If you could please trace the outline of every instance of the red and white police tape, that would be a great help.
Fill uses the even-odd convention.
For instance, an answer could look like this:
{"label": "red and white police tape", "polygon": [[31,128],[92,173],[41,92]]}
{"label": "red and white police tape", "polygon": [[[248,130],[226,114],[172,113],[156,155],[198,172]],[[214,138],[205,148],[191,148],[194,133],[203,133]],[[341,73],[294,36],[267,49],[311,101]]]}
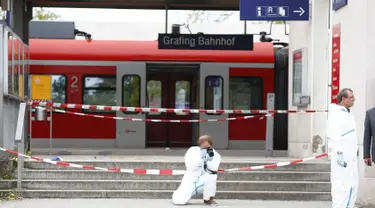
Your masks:
{"label": "red and white police tape", "polygon": [[73,104],[67,104],[50,102],[42,101],[30,100],[32,101],[27,101],[28,105],[36,106],[49,107],[60,108],[81,109],[98,110],[115,111],[138,112],[148,112],[148,113],[152,112],[173,113],[205,113],[218,114],[222,113],[227,114],[267,114],[271,113],[275,114],[296,113],[324,113],[329,111],[327,110],[304,110],[306,111],[300,110],[217,110],[195,109],[180,109],[158,108],[147,108],[133,107],[111,106],[95,105]]}
{"label": "red and white police tape", "polygon": [[[265,114],[253,116],[245,116],[229,118],[210,119],[192,120],[177,120],[157,119],[149,119],[129,118],[121,117],[107,116],[91,114],[87,114],[83,113],[68,111],[57,109],[52,109],[53,112],[55,112],[73,115],[80,116],[91,117],[109,119],[121,120],[130,121],[146,122],[167,123],[196,123],[201,122],[199,123],[210,122],[230,121],[237,120],[247,120],[255,118],[259,118],[259,120],[261,120],[265,117],[273,116],[273,114],[269,114],[263,115]],[[40,107],[36,107],[47,111],[51,111],[51,109]]]}
{"label": "red and white police tape", "polygon": [[[20,156],[34,160],[59,166],[78,168],[82,169],[99,170],[113,172],[119,172],[135,174],[146,175],[183,175],[185,172],[185,170],[160,169],[130,169],[110,168],[106,168],[77,164],[58,161],[54,161],[47,159],[30,156],[0,147],[0,151],[3,151],[15,155]],[[320,158],[326,157],[331,153],[326,153],[303,159],[296,160],[265,165],[238,168],[228,169],[219,169],[218,172],[220,173],[224,173],[238,171],[247,171],[265,169],[269,169],[301,163]]]}

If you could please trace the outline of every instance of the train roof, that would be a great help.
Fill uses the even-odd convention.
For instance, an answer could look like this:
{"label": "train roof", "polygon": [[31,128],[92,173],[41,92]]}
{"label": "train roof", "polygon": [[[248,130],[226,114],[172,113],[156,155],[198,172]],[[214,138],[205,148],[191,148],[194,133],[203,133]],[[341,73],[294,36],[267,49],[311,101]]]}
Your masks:
{"label": "train roof", "polygon": [[120,41],[98,40],[86,41],[88,40],[72,40],[50,39],[30,39],[29,43],[30,47],[30,60],[61,60],[100,61],[171,61],[194,62],[221,62],[264,63],[274,63],[274,51],[272,43],[259,42],[255,42],[253,51],[225,51],[203,50],[158,50],[158,41]]}

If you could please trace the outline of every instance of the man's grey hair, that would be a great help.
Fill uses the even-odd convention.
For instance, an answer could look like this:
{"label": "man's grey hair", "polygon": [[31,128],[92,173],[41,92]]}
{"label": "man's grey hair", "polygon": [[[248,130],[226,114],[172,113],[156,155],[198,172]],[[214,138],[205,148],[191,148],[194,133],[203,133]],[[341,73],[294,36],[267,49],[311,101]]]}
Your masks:
{"label": "man's grey hair", "polygon": [[343,89],[338,93],[337,97],[338,103],[341,103],[343,98],[347,98],[348,96],[348,92],[350,92],[348,91],[353,92],[353,90],[349,88],[345,88]]}

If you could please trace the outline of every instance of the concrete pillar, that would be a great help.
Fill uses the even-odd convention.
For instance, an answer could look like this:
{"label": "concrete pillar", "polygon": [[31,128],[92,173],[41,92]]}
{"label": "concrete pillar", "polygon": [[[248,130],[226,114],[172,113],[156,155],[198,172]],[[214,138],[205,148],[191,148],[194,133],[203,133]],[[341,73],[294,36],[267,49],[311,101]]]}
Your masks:
{"label": "concrete pillar", "polygon": [[[372,23],[375,18],[375,13],[371,12],[375,9],[375,1],[371,0],[358,0],[354,1],[350,1],[347,5],[336,11],[332,11],[332,25],[341,24],[340,57],[339,79],[340,83],[339,88],[349,88],[353,89],[356,100],[352,111],[354,115],[357,126],[358,140],[358,144],[360,152],[359,159],[360,181],[359,191],[357,203],[361,205],[375,205],[375,195],[371,193],[374,186],[375,188],[375,165],[368,167],[364,165],[363,158],[363,141],[364,119],[366,110],[375,107],[375,50],[375,42],[372,40],[375,33],[375,25]],[[314,109],[320,109],[330,103],[329,95],[326,87],[329,83],[327,75],[331,70],[326,62],[332,58],[327,55],[329,50],[332,50],[327,41],[333,37],[326,33],[328,1],[324,0],[316,0],[312,5],[312,20],[308,23],[299,22],[290,24],[291,32],[290,39],[291,51],[297,48],[304,47],[308,47],[309,67],[313,72],[308,73],[309,76],[310,92],[312,96],[312,102],[309,108]],[[289,151],[290,155],[300,157],[304,157],[311,154],[312,137],[315,135],[321,135],[324,139],[327,118],[319,114],[315,114],[309,117],[302,115],[295,116],[290,114]],[[293,86],[290,81],[290,91]]]}
{"label": "concrete pillar", "polygon": [[[371,193],[375,185],[375,166],[369,167],[365,166],[363,160],[363,138],[365,111],[371,108],[375,107],[375,96],[374,92],[375,86],[375,56],[373,36],[375,32],[375,26],[373,21],[375,18],[373,11],[375,8],[375,2],[372,0],[359,0],[352,1],[342,8],[333,13],[333,24],[341,23],[341,58],[340,81],[340,88],[349,87],[354,90],[354,95],[356,99],[353,111],[357,125],[359,150],[360,154],[359,158],[360,180],[359,193],[357,202],[362,205],[375,205],[375,195]],[[357,12],[356,16],[351,12]]]}
{"label": "concrete pillar", "polygon": [[[368,30],[365,32],[366,38],[361,44],[364,45],[365,50],[361,53],[362,57],[362,61],[364,61],[365,65],[364,67],[366,71],[365,80],[364,107],[362,111],[375,107],[375,50],[374,52],[375,43],[373,39],[373,34],[375,34],[375,27],[374,23],[375,15],[373,11],[375,8],[375,1],[367,0],[366,4],[366,18],[364,28]],[[362,159],[363,157],[363,134],[360,134],[359,142],[360,146],[360,174],[361,178],[360,183],[360,196],[359,201],[363,204],[368,204],[375,205],[375,195],[370,193],[375,186],[375,164],[371,167],[365,166]],[[364,114],[362,114],[360,118],[357,119],[358,123],[357,126],[363,126]],[[353,43],[360,41],[359,37],[353,37]],[[358,35],[359,31],[353,31],[353,36]],[[373,141],[372,145],[375,145],[375,136],[373,136]],[[355,97],[359,100],[361,100],[361,97],[357,96]],[[358,107],[358,112],[360,109]]]}
{"label": "concrete pillar", "polygon": [[[328,58],[327,54],[328,42],[328,1],[323,0],[310,1],[311,13],[310,21],[302,22],[291,22],[290,27],[289,78],[289,109],[296,109],[300,110],[313,109],[327,109],[328,71]],[[322,153],[325,150],[320,148],[325,142],[325,125],[327,113],[315,113],[313,114],[289,114],[288,148],[289,156],[303,158]],[[302,85],[307,89],[306,94],[311,96],[311,101],[309,106],[305,107],[297,107],[292,105],[293,87],[293,50],[304,49],[304,56],[307,60],[303,73]]]}
{"label": "concrete pillar", "polygon": [[[375,60],[374,62],[375,53],[373,50],[375,44],[372,37],[375,31],[375,27],[373,23],[375,16],[372,11],[375,9],[375,2],[371,0],[359,0],[352,1],[347,5],[338,10],[333,12],[333,25],[337,24],[341,24],[341,41],[340,84],[340,88],[348,87],[353,89],[356,100],[352,111],[354,115],[357,126],[359,151],[360,151],[359,161],[360,181],[359,192],[357,202],[362,205],[375,205],[375,195],[371,193],[375,185],[375,167],[366,167],[363,162],[363,136],[365,111],[375,106],[375,97],[374,93],[375,85]],[[352,14],[357,11],[356,15]]]}

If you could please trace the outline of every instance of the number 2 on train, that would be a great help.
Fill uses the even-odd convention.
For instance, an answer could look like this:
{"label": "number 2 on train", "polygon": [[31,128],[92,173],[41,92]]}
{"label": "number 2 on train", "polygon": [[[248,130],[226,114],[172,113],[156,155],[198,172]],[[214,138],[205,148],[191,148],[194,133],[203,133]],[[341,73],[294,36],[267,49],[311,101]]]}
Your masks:
{"label": "number 2 on train", "polygon": [[77,84],[78,80],[78,77],[77,76],[73,76],[71,77],[72,83],[71,84],[71,88],[78,88]]}

